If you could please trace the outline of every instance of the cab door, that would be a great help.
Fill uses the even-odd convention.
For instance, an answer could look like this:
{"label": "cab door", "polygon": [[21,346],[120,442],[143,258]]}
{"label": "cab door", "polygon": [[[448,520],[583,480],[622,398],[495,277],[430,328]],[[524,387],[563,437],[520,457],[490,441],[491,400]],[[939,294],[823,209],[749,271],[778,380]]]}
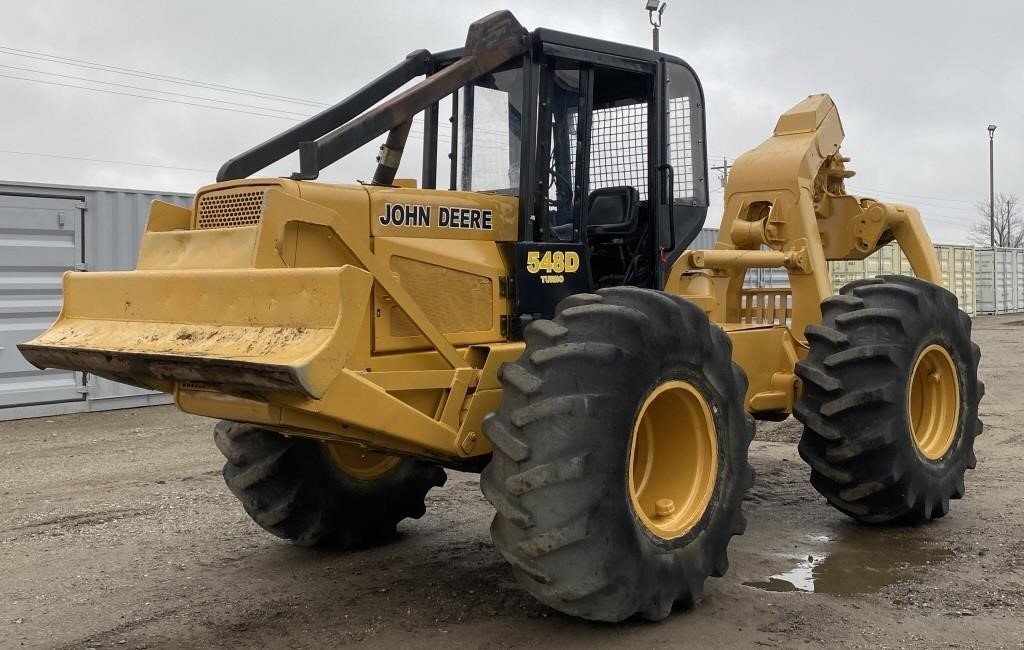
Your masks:
{"label": "cab door", "polygon": [[703,93],[696,74],[681,61],[665,57],[659,64],[659,76],[658,93],[660,144],[658,151],[659,241],[658,248],[659,269],[658,288],[664,287],[665,274],[675,260],[692,242],[704,227],[709,203]]}
{"label": "cab door", "polygon": [[587,175],[580,163],[587,155],[586,141],[582,137],[581,120],[588,119],[593,67],[566,57],[544,56],[540,68],[537,143],[534,173],[530,175],[534,183],[532,219],[523,241],[515,244],[513,284],[519,327],[536,318],[551,318],[558,303],[567,296],[593,291],[589,268],[589,259],[582,225],[584,217]]}
{"label": "cab door", "polygon": [[657,283],[657,260],[658,178],[654,162],[660,143],[656,106],[657,68],[653,63],[574,49],[573,57],[547,56],[541,70],[533,241],[517,244],[516,292],[519,311],[549,316],[560,299],[573,294],[605,287],[626,285],[652,287]]}

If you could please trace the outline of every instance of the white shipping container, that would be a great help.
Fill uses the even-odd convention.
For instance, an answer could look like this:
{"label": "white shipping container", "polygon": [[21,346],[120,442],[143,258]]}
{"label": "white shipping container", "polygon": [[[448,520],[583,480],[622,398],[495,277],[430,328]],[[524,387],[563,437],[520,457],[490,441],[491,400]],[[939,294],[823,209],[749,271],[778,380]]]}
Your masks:
{"label": "white shipping container", "polygon": [[1015,313],[1024,311],[1024,249],[997,248],[979,248],[976,252],[976,293],[979,313],[993,314],[998,313]]}
{"label": "white shipping container", "polygon": [[[975,249],[971,246],[936,244],[934,246],[943,278],[943,286],[957,297],[960,308],[970,315],[976,314],[975,291]],[[863,260],[845,260],[829,262],[830,273],[834,291],[838,292],[842,287],[852,281],[889,274],[915,276],[909,262],[896,243],[891,242]]]}
{"label": "white shipping container", "polygon": [[1011,289],[1017,310],[1015,311],[1024,311],[1024,250],[1018,249],[1014,249],[1014,255],[1015,283]]}

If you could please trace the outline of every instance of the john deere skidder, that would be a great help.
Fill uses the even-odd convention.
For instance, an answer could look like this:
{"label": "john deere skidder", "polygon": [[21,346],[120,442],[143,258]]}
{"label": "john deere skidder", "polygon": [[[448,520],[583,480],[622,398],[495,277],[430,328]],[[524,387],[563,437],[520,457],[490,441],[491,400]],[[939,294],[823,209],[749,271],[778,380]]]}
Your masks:
{"label": "john deere skidder", "polygon": [[[696,74],[681,60],[661,53],[542,29],[527,33],[507,11],[473,23],[464,48],[435,54],[420,50],[342,102],[224,164],[215,183],[199,189],[192,210],[154,202],[135,271],[65,274],[63,312],[51,329],[20,349],[37,366],[79,370],[173,394],[182,410],[222,419],[213,436],[226,458],[224,480],[255,521],[273,534],[307,545],[361,546],[389,537],[403,518],[423,515],[425,493],[446,481],[443,467],[482,472],[481,489],[496,511],[491,530],[494,543],[527,591],[555,609],[589,619],[664,618],[676,603],[687,607],[699,601],[706,577],[725,574],[727,543],[745,527],[740,504],[754,477],[747,456],[756,420],[796,416],[805,426],[799,448],[814,487],[836,508],[861,522],[921,522],[942,516],[963,491],[979,423],[978,348],[970,340],[971,322],[947,290],[917,210],[846,194],[841,119],[828,95],[812,95],[781,116],[770,138],[737,160],[728,181],[719,239],[712,250],[686,249],[704,222],[708,201],[704,99]],[[860,260],[891,240],[898,241],[917,277],[888,276],[852,283],[833,296],[826,260]],[[348,186],[314,182],[320,170],[386,133],[372,181]],[[414,119],[422,115],[422,185],[396,178]],[[792,286],[784,289],[745,289],[748,269],[785,268]],[[248,177],[297,150],[301,169],[289,179]],[[448,171],[447,188],[437,187],[439,157]]]}

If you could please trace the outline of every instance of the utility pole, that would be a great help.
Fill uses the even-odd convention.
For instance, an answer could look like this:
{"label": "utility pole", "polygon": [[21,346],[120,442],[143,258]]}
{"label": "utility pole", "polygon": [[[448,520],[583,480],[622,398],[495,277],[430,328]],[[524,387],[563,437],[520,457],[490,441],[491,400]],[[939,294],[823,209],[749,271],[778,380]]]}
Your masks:
{"label": "utility pole", "polygon": [[649,14],[649,21],[653,28],[653,48],[656,52],[660,50],[660,44],[659,33],[662,21],[663,14],[666,8],[667,2],[660,0],[647,0],[646,4],[646,8]]}
{"label": "utility pole", "polygon": [[727,184],[730,166],[727,158],[723,158],[722,166],[712,166],[710,169],[713,171],[717,171],[721,172],[719,175],[722,187],[725,188]]}
{"label": "utility pole", "polygon": [[991,123],[988,128],[990,143],[989,151],[990,155],[990,245],[995,248],[994,225],[994,218],[995,214],[994,201],[994,133],[997,126]]}

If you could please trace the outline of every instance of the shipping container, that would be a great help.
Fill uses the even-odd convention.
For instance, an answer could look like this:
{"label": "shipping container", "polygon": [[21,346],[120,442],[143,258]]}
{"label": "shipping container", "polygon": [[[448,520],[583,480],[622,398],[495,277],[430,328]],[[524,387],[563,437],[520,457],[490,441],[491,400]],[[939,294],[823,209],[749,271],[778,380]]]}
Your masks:
{"label": "shipping container", "polygon": [[16,346],[44,331],[58,315],[62,302],[61,276],[67,270],[92,271],[126,270],[134,268],[151,201],[156,200],[190,206],[191,195],[102,188],[0,182],[0,420],[146,405],[169,402],[169,396],[75,372],[39,370],[24,360]]}
{"label": "shipping container", "polygon": [[978,311],[985,314],[1014,313],[1024,311],[1024,249],[998,248],[986,248],[977,248],[976,255],[977,276],[976,280]]}
{"label": "shipping container", "polygon": [[[936,244],[934,246],[943,278],[943,286],[956,296],[961,309],[970,315],[974,315],[980,308],[975,299],[975,276],[976,270],[975,249],[971,246]],[[856,280],[890,274],[913,276],[913,271],[906,257],[895,242],[884,246],[863,260],[844,260],[829,262],[830,273],[834,291],[838,292],[844,285]]]}
{"label": "shipping container", "polygon": [[715,228],[703,228],[687,248],[691,250],[708,250],[713,249],[718,238],[719,230]]}

